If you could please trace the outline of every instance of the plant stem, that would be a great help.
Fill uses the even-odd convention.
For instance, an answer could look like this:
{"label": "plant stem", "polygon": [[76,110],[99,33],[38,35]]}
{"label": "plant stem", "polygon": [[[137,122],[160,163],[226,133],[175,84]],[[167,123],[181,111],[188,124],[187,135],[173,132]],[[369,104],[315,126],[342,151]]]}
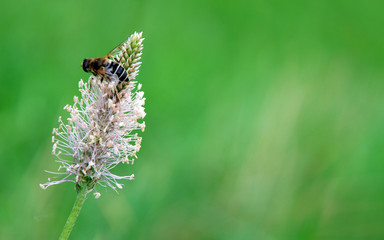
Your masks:
{"label": "plant stem", "polygon": [[77,197],[71,212],[68,218],[61,234],[59,238],[59,240],[67,240],[71,232],[79,214],[83,204],[85,200],[87,195],[88,189],[86,186],[83,186],[80,190],[77,195]]}

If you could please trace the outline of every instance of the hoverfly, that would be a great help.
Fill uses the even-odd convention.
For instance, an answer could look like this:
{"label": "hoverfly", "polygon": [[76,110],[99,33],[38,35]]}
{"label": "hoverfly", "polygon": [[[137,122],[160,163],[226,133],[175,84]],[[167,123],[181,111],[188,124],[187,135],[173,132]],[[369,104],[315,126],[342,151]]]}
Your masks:
{"label": "hoverfly", "polygon": [[125,82],[129,82],[130,80],[127,72],[120,62],[121,58],[120,53],[124,51],[122,48],[126,42],[126,40],[111,51],[104,57],[88,58],[84,59],[81,66],[85,72],[90,72],[96,76],[99,75],[102,77],[101,82],[104,79],[109,82],[118,79],[118,84]]}

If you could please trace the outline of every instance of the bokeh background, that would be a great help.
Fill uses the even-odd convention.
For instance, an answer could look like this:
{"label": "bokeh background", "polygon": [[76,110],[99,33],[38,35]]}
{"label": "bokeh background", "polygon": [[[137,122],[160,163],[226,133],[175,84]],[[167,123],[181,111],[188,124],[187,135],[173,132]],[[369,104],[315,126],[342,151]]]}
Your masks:
{"label": "bokeh background", "polygon": [[51,176],[43,170],[55,170],[58,166],[51,154],[51,132],[59,115],[66,115],[63,106],[73,101],[79,79],[90,77],[79,68],[83,58],[102,56],[135,31],[143,31],[145,38],[141,72],[137,80],[143,83],[146,98],[147,124],[139,157],[133,166],[122,165],[115,172],[136,175],[136,180],[125,182],[125,188],[117,194],[109,189],[100,189],[102,197],[97,200],[90,196],[84,206],[70,239],[349,239],[384,239],[384,18],[382,1],[211,1],[146,0],[142,1],[3,1],[0,13],[0,71],[1,75],[0,98],[0,239],[56,239],[61,231],[76,196],[73,184],[63,184],[43,190],[38,186]]}

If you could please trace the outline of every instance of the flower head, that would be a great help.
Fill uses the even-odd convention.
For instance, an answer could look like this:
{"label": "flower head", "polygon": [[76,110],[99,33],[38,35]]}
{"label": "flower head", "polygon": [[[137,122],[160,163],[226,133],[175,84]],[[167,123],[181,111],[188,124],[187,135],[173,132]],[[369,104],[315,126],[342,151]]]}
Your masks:
{"label": "flower head", "polygon": [[[138,130],[143,132],[146,124],[142,120],[145,116],[144,105],[145,99],[141,90],[141,85],[133,81],[138,74],[143,46],[142,33],[135,33],[118,47],[118,51],[113,54],[114,59],[120,62],[127,72],[130,80],[129,82],[118,85],[118,81],[102,81],[101,76],[91,76],[87,84],[80,80],[79,84],[80,98],[75,95],[73,105],[67,105],[63,108],[70,114],[66,121],[59,117],[59,127],[53,129],[53,135],[52,139],[53,145],[52,153],[60,164],[58,171],[54,173],[60,179],[53,181],[49,180],[46,184],[39,184],[44,189],[50,186],[64,182],[75,182],[78,189],[87,184],[88,189],[94,189],[98,184],[111,187],[115,190],[123,186],[117,180],[125,179],[132,180],[135,175],[121,176],[114,175],[111,170],[120,163],[133,164],[141,145],[141,139],[138,135]],[[101,196],[96,191],[95,196]]]}

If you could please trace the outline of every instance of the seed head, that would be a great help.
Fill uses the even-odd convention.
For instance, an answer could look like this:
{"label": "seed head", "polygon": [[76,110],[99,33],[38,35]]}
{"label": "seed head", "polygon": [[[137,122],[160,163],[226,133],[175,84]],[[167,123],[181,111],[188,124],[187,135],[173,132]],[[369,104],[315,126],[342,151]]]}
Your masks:
{"label": "seed head", "polygon": [[[90,76],[88,83],[79,80],[79,89],[81,97],[75,96],[73,105],[67,105],[63,108],[70,114],[65,122],[60,115],[59,120],[59,126],[53,129],[52,138],[53,145],[52,153],[60,164],[58,172],[49,172],[56,175],[58,179],[39,185],[44,189],[52,185],[67,182],[75,182],[77,189],[85,185],[90,189],[95,189],[97,185],[108,186],[115,190],[124,186],[118,180],[125,179],[132,180],[135,175],[120,176],[110,173],[112,169],[120,163],[132,164],[141,146],[141,139],[137,132],[144,131],[146,122],[142,121],[146,114],[143,107],[145,102],[144,94],[141,90],[141,85],[134,80],[138,73],[143,46],[142,33],[135,33],[119,46],[119,50],[114,57],[121,63],[129,74],[130,82],[118,85],[116,81],[101,81],[101,76]],[[99,197],[101,193],[95,192],[95,197]]]}

